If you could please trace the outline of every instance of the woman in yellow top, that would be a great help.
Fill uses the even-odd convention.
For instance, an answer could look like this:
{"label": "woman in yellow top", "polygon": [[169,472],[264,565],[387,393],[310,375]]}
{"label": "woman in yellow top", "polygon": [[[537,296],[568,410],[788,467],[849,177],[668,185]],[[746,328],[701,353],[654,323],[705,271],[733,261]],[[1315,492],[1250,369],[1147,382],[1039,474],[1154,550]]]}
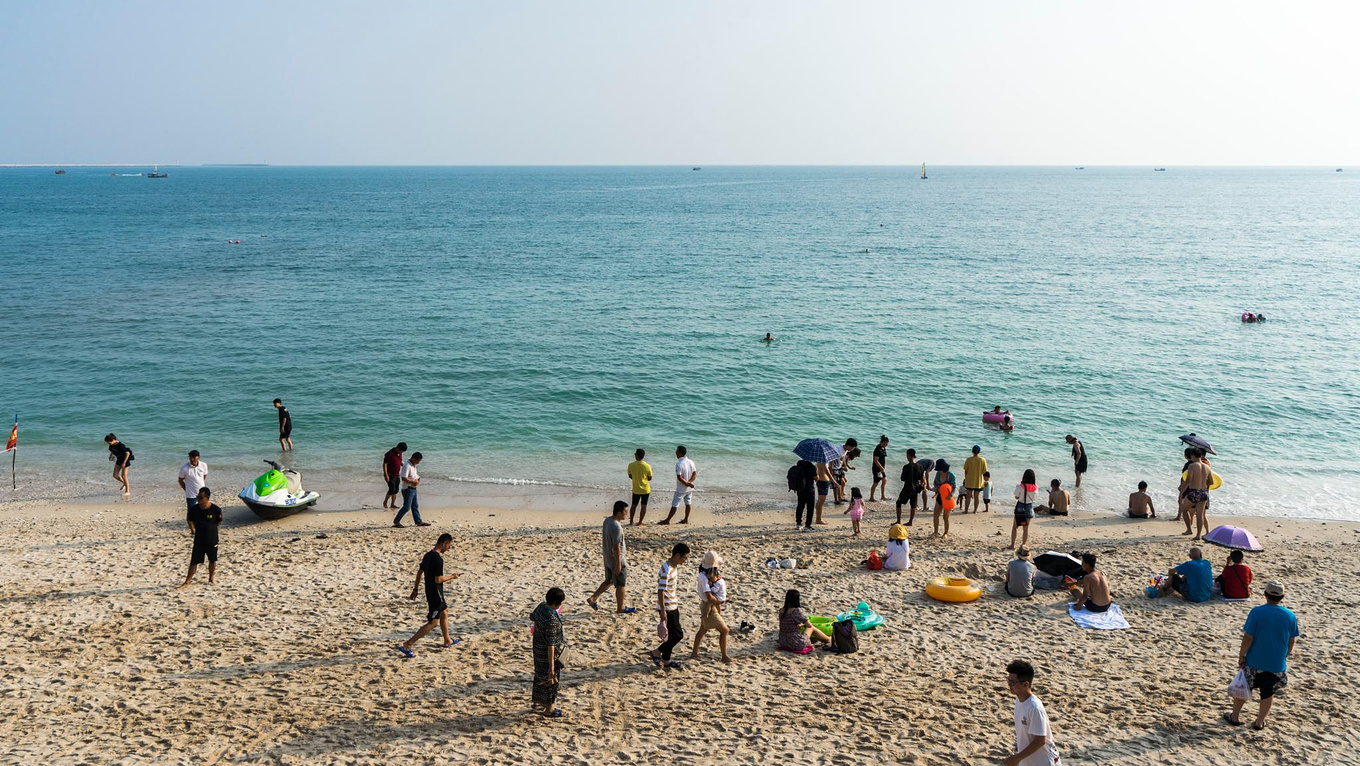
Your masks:
{"label": "woman in yellow top", "polygon": [[636,525],[641,525],[644,519],[651,490],[650,483],[653,475],[651,466],[644,461],[645,453],[644,449],[636,449],[635,454],[635,461],[628,465],[627,474],[632,482],[632,497],[629,518],[629,526],[634,525],[634,516],[641,504],[641,512],[637,517]]}

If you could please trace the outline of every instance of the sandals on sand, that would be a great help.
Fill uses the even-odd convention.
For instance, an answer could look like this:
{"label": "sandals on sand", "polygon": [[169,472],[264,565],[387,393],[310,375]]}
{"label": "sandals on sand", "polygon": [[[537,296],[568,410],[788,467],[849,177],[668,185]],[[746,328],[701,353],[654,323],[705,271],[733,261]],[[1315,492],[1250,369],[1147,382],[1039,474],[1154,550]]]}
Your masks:
{"label": "sandals on sand", "polygon": [[1225,712],[1222,717],[1225,722],[1232,726],[1239,726],[1243,725],[1243,722],[1239,720],[1233,720],[1232,714],[1229,712]]}
{"label": "sandals on sand", "polygon": [[412,651],[399,644],[395,645],[395,649],[403,655],[407,659],[411,659],[415,657],[415,653]]}

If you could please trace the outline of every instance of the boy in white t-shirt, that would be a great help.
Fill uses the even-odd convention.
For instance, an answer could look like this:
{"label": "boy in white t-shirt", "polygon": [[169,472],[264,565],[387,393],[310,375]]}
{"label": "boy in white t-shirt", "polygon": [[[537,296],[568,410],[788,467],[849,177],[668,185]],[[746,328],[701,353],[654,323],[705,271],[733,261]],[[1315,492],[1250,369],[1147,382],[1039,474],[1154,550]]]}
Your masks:
{"label": "boy in white t-shirt", "polygon": [[1034,669],[1030,663],[1016,659],[1007,666],[1008,688],[1015,697],[1014,715],[1016,742],[1016,753],[1002,760],[1004,766],[1061,766],[1060,756],[1052,742],[1052,733],[1043,703],[1031,691]]}

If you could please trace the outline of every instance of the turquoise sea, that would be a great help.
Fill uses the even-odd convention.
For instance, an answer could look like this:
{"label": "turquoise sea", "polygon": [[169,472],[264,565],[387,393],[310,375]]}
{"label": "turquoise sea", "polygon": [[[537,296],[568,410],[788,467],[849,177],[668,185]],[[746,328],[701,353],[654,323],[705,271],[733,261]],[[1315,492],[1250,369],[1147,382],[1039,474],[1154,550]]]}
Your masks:
{"label": "turquoise sea", "polygon": [[[905,448],[960,464],[972,443],[982,444],[1003,497],[1026,466],[1071,482],[1066,432],[1083,438],[1092,463],[1079,504],[1112,509],[1145,477],[1168,509],[1182,455],[1177,435],[1194,430],[1214,443],[1225,487],[1215,494],[1215,512],[1360,519],[1360,215],[1360,173],[1323,168],[1097,168],[933,167],[923,182],[916,168],[855,167],[455,168],[174,168],[165,179],[111,176],[110,169],[0,169],[0,420],[21,415],[20,492],[113,496],[102,435],[113,430],[136,450],[140,481],[169,485],[186,450],[198,447],[214,466],[250,471],[278,452],[273,397],[282,397],[296,419],[294,464],[322,478],[375,472],[382,452],[399,439],[426,453],[426,476],[619,487],[633,448],[644,447],[664,478],[677,442],[689,446],[704,487],[780,493],[792,445],[805,436],[857,437],[866,449],[855,482],[868,489],[868,450],[881,432],[890,435],[894,476]],[[980,411],[997,403],[1013,410],[1020,428],[1007,435],[981,425]],[[1242,325],[1242,310],[1266,312],[1266,324]]]}

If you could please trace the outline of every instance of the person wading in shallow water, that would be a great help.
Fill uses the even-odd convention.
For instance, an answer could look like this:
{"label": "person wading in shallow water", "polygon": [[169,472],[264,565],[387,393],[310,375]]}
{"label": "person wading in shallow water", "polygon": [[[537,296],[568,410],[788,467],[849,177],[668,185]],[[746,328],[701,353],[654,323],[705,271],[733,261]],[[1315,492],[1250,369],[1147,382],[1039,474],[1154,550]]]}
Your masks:
{"label": "person wading in shallow water", "polygon": [[1071,453],[1074,463],[1075,479],[1074,488],[1080,488],[1083,474],[1087,471],[1088,465],[1087,456],[1083,443],[1073,435],[1068,433],[1065,438],[1066,442],[1071,445]]}

